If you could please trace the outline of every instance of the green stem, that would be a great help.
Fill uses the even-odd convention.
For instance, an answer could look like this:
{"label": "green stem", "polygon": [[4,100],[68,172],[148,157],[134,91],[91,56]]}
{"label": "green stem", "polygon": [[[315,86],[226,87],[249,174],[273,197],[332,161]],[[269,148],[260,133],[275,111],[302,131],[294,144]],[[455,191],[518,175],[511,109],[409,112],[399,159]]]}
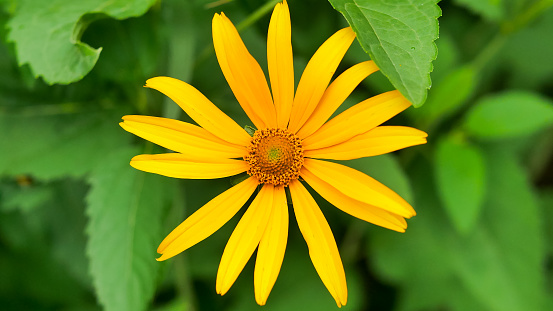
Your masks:
{"label": "green stem", "polygon": [[[246,29],[268,13],[276,4],[283,0],[272,0],[267,2],[262,6],[252,13],[245,19],[236,26],[238,31],[242,31]],[[205,48],[202,51],[199,55],[196,64],[197,65],[204,63],[211,55],[214,51],[213,45],[210,45]]]}
{"label": "green stem", "polygon": [[501,33],[497,33],[493,38],[480,52],[474,59],[472,62],[472,66],[473,66],[476,72],[481,71],[484,67],[501,49],[506,42],[508,37]]}
{"label": "green stem", "polygon": [[536,2],[523,12],[517,16],[511,21],[506,23],[502,27],[502,31],[507,34],[513,33],[525,27],[529,23],[539,16],[549,8],[553,5],[553,0],[541,0]]}
{"label": "green stem", "polygon": [[244,20],[237,25],[237,31],[241,31],[247,28],[264,16],[278,3],[282,1],[283,0],[272,0],[267,2],[251,14]]}

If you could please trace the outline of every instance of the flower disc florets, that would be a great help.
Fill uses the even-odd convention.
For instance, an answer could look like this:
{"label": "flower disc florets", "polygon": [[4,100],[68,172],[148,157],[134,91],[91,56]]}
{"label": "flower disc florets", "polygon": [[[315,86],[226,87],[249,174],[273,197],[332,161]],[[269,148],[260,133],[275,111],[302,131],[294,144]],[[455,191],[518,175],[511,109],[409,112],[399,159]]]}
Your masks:
{"label": "flower disc florets", "polygon": [[248,149],[248,153],[243,159],[249,163],[250,167],[246,173],[257,178],[260,183],[269,183],[276,186],[281,185],[288,186],[289,182],[299,177],[300,170],[303,164],[303,148],[300,140],[295,134],[291,133],[284,129],[276,128],[257,130],[254,134]]}

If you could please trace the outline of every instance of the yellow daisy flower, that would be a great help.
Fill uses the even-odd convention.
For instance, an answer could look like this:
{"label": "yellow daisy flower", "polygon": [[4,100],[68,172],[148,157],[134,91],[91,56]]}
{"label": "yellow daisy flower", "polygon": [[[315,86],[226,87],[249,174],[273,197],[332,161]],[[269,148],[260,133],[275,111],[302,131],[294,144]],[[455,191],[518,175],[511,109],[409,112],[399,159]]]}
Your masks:
{"label": "yellow daisy flower", "polygon": [[199,91],[187,83],[168,77],[158,77],[147,80],[146,87],[158,90],[172,99],[199,125],[164,118],[132,115],[123,117],[122,128],[176,153],[138,155],[131,160],[131,166],[140,170],[176,178],[209,179],[226,177],[246,172],[251,176],[217,196],[195,212],[169,234],[159,245],[160,260],[171,258],[210,236],[232,218],[260,187],[258,192],[233,232],[225,248],[217,274],[216,291],[222,295],[227,292],[257,248],[257,256],[254,274],[255,298],[258,304],[264,305],[280,271],[287,241],[289,217],[285,188],[289,189],[298,226],[307,244],[312,262],[321,279],[339,306],[347,303],[346,278],[337,246],[330,228],[318,205],[300,180],[304,181],[333,205],[352,216],[395,231],[404,232],[407,225],[405,219],[415,215],[413,208],[395,192],[363,173],[343,165],[319,159],[345,160],[378,155],[426,142],[426,133],[410,127],[380,125],[411,105],[397,90],[378,95],[361,102],[326,122],[360,82],[379,68],[370,60],[347,69],[329,85],[336,68],[356,36],[350,27],[341,29],[324,42],[311,59],[305,69],[294,95],[294,81],[289,8],[285,1],[275,6],[268,29],[267,50],[270,90],[260,66],[248,51],[231,21],[223,13],[214,15],[212,26],[214,47],[222,71],[239,103],[257,129],[252,136],[220,110]]}

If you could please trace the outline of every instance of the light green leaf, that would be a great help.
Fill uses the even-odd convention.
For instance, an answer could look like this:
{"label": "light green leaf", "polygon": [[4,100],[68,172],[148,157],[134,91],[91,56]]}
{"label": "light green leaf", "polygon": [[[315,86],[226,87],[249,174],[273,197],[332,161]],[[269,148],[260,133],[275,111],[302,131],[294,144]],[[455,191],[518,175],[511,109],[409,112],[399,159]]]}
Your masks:
{"label": "light green leaf", "polygon": [[107,156],[90,177],[91,189],[87,197],[88,205],[87,212],[89,219],[87,231],[89,237],[87,252],[90,262],[90,271],[99,302],[106,310],[127,311],[136,311],[145,310],[152,298],[154,293],[157,274],[160,263],[156,262],[156,249],[161,240],[161,224],[164,207],[167,202],[168,178],[135,170],[128,164],[131,157],[139,153],[136,149],[123,148],[115,151]]}
{"label": "light green leaf", "polygon": [[435,170],[439,193],[447,213],[449,217],[459,232],[465,234],[469,233],[474,227],[479,218],[484,198],[485,190],[485,171],[484,160],[480,151],[477,147],[471,145],[460,137],[448,136],[439,142],[436,153],[435,164]]}
{"label": "light green leaf", "polygon": [[[96,110],[71,114],[65,114],[37,116],[20,115],[0,116],[0,132],[5,134],[0,141],[0,149],[3,153],[0,157],[0,174],[13,175],[27,174],[39,179],[44,180],[68,176],[79,177],[91,171],[104,157],[106,153],[128,143],[130,137],[119,127],[118,122],[124,113],[119,110],[109,113]],[[58,104],[56,109],[72,109]],[[44,107],[35,107],[32,111],[37,112]]]}
{"label": "light green leaf", "polygon": [[542,219],[535,194],[515,154],[510,153],[501,146],[485,149],[485,162],[488,169],[487,196],[485,208],[483,212],[483,225],[471,238],[459,243],[459,254],[455,257],[458,274],[465,286],[491,310],[543,310],[545,292],[543,270],[543,263],[545,259],[545,245]]}
{"label": "light green leaf", "polygon": [[531,134],[553,124],[553,102],[546,98],[533,93],[521,91],[509,91],[482,99],[470,110],[464,125],[467,131],[472,135],[476,137],[488,139],[499,139],[511,137],[517,137]]}
{"label": "light green leaf", "polygon": [[15,43],[17,57],[19,65],[29,64],[35,77],[42,76],[45,82],[49,84],[66,84],[80,80],[93,68],[101,52],[101,48],[96,49],[80,41],[82,35],[90,23],[96,19],[107,16],[118,19],[123,19],[142,15],[156,0],[83,0],[79,1],[67,0],[54,0],[50,1],[34,0],[21,0],[17,4],[16,10],[8,24],[9,31],[8,40]]}
{"label": "light green leaf", "polygon": [[423,105],[426,99],[427,91],[431,85],[430,73],[432,69],[432,61],[437,57],[437,49],[434,42],[438,37],[438,23],[437,19],[441,14],[441,10],[438,6],[436,0],[413,1],[409,0],[388,1],[382,0],[329,0],[335,9],[342,13],[355,32],[361,45],[397,89],[416,107]]}

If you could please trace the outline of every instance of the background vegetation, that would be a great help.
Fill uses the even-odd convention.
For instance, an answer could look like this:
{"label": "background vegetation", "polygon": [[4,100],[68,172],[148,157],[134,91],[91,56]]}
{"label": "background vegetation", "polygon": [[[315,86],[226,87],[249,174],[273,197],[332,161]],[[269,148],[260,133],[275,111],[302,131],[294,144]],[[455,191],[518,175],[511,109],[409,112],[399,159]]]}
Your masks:
{"label": "background vegetation", "polygon": [[[214,13],[224,11],[239,27],[250,52],[266,67],[265,45],[270,12],[276,1],[148,0],[0,0],[0,310],[258,310],[253,294],[253,266],[250,261],[229,293],[222,298],[215,294],[215,276],[222,251],[238,217],[207,240],[167,262],[157,263],[155,250],[162,238],[188,215],[230,185],[230,179],[202,181],[172,179],[136,171],[128,165],[131,156],[158,148],[123,131],[117,124],[124,114],[141,114],[189,120],[170,99],[142,86],[146,79],[163,74],[190,82],[242,125],[249,124],[226,83],[212,51],[211,20]],[[413,205],[419,214],[411,220],[406,233],[400,234],[351,218],[317,197],[335,235],[345,266],[350,297],[345,310],[553,310],[553,13],[551,0],[476,0],[436,1],[332,0],[289,0],[297,81],[308,60],[320,44],[335,31],[351,23],[362,43],[353,45],[338,71],[370,58],[361,44],[385,72],[370,76],[347,101],[342,110],[370,96],[396,87],[416,105],[389,123],[414,126],[429,133],[428,144],[392,154],[347,162],[397,191]],[[264,310],[333,310],[337,308],[310,263],[305,243],[292,217],[288,246],[280,276]]]}

